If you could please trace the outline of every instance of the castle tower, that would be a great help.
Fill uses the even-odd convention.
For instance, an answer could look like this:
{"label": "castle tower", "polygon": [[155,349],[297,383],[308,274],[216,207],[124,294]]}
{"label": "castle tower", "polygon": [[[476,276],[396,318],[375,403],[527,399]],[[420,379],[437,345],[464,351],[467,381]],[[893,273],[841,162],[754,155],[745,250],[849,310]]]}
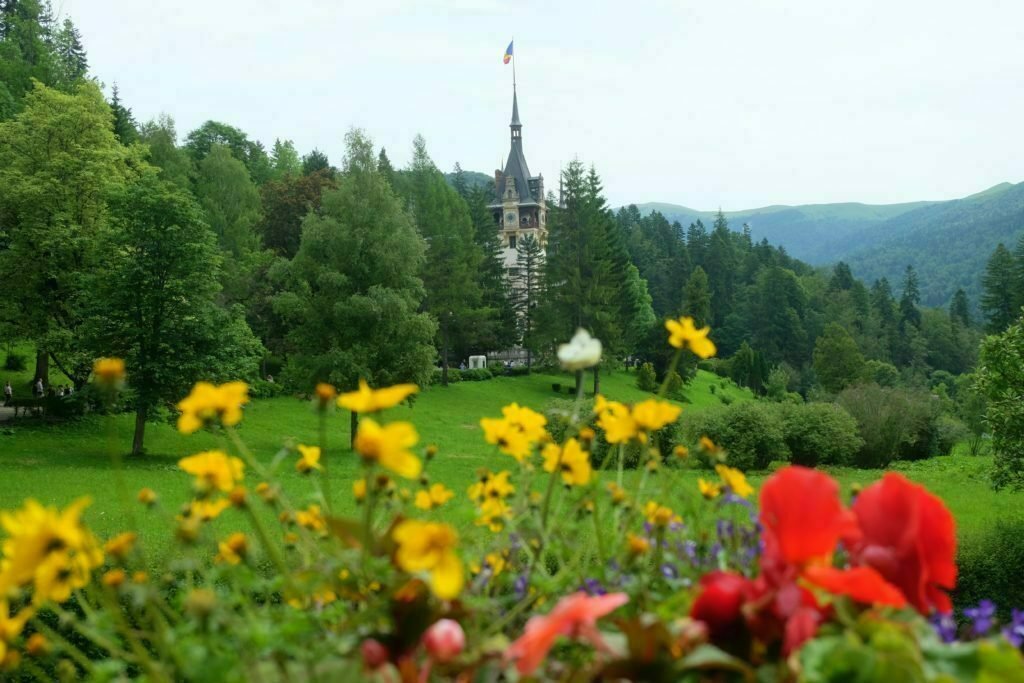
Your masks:
{"label": "castle tower", "polygon": [[544,194],[543,175],[531,176],[523,151],[522,142],[522,125],[519,118],[517,95],[514,84],[512,117],[510,125],[511,133],[511,147],[504,170],[495,170],[495,188],[498,201],[490,205],[504,248],[505,267],[513,267],[516,262],[516,244],[525,236],[532,235],[545,247],[547,240],[547,228],[546,224],[547,208]]}

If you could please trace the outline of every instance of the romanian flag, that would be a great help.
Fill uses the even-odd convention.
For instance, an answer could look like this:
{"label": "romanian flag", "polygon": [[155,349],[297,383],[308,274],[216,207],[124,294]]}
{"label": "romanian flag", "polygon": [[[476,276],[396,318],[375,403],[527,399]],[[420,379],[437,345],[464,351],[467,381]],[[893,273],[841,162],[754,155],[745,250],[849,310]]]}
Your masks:
{"label": "romanian flag", "polygon": [[511,60],[513,56],[513,42],[515,42],[511,40],[504,54],[503,59],[503,64],[508,64]]}

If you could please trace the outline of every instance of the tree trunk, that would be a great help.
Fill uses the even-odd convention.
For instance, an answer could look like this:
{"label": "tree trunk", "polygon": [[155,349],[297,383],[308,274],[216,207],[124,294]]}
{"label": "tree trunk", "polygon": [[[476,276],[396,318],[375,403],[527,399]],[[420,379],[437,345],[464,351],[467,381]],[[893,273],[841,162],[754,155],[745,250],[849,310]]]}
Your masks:
{"label": "tree trunk", "polygon": [[44,387],[48,386],[49,362],[49,354],[45,351],[37,351],[36,356],[36,362],[35,373],[32,382],[34,386],[37,381],[42,379]]}
{"label": "tree trunk", "polygon": [[595,365],[593,371],[593,391],[595,398],[600,392],[599,366]]}
{"label": "tree trunk", "polygon": [[449,368],[448,349],[448,344],[447,335],[442,334],[442,373],[441,382],[442,386],[447,387],[448,385],[448,372]]}
{"label": "tree trunk", "polygon": [[350,411],[350,448],[354,449],[355,438],[358,427],[358,414],[354,411]]}
{"label": "tree trunk", "polygon": [[583,398],[583,370],[577,370],[575,373],[575,391],[577,399],[579,400]]}
{"label": "tree trunk", "polygon": [[532,351],[528,346],[527,351],[527,374],[531,374],[532,370]]}
{"label": "tree trunk", "polygon": [[147,413],[147,407],[140,405],[136,409],[136,419],[131,454],[137,456],[143,454],[144,442],[144,437]]}

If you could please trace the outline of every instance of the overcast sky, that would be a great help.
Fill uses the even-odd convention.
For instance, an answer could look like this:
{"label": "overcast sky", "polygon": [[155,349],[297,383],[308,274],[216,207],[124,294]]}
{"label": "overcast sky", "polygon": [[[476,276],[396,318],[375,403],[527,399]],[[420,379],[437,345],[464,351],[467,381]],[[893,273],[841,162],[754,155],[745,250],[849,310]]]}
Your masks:
{"label": "overcast sky", "polygon": [[660,200],[705,209],[843,201],[878,203],[959,197],[1003,181],[1024,181],[1024,3],[1020,0],[736,0],[535,2],[524,0],[288,0],[53,0],[55,9],[72,17],[82,32],[92,72],[108,86],[117,81],[123,99],[141,121],[166,112],[176,120],[180,136],[210,118],[233,124],[270,147],[276,137],[292,139],[302,154],[316,146],[340,164],[345,131],[362,126],[400,167],[409,160],[412,137],[421,132],[436,164],[446,171],[458,160],[464,168],[491,173],[508,152],[512,68],[502,64],[502,53],[514,34],[525,153],[533,174],[544,173],[548,188],[556,187],[559,166],[575,157],[598,168],[612,204]]}

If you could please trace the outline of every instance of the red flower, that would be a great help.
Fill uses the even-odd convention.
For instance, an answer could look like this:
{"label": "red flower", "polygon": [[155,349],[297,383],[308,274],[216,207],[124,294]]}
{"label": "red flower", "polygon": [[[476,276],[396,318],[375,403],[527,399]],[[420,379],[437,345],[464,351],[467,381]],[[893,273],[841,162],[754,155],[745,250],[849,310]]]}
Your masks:
{"label": "red flower", "polygon": [[857,602],[901,608],[906,606],[907,600],[899,589],[886,581],[877,571],[870,567],[864,566],[843,570],[828,566],[813,566],[805,569],[803,575],[805,579],[833,594],[849,596]]}
{"label": "red flower", "polygon": [[589,640],[595,647],[604,648],[604,644],[596,627],[596,621],[629,601],[625,592],[592,597],[582,592],[577,592],[560,600],[553,610],[546,616],[534,616],[527,622],[524,634],[507,649],[506,658],[515,659],[520,674],[527,675],[533,672],[543,661],[559,636],[580,637]]}
{"label": "red flower", "polygon": [[955,587],[957,571],[955,561],[956,543],[954,519],[942,501],[920,486],[912,483],[899,474],[889,473],[880,481],[864,489],[852,507],[859,523],[861,534],[846,540],[855,564],[866,565],[875,569],[888,581],[898,587],[914,607],[926,615],[933,609],[948,613],[952,607],[947,591]]}
{"label": "red flower", "polygon": [[706,624],[712,640],[721,642],[737,634],[743,624],[742,606],[751,589],[751,580],[731,572],[716,571],[702,576],[700,583],[703,589],[691,608],[690,617]]}
{"label": "red flower", "polygon": [[825,559],[832,554],[840,537],[856,537],[856,526],[853,517],[840,501],[838,484],[829,476],[815,470],[789,465],[768,479],[762,487],[760,499],[761,508],[760,521],[764,528],[765,553],[769,562],[780,561],[785,564],[799,566],[815,560]]}
{"label": "red flower", "polygon": [[442,663],[450,662],[461,653],[465,646],[465,634],[460,624],[452,619],[440,619],[431,626],[425,633],[422,639],[426,650],[433,660]]}
{"label": "red flower", "polygon": [[783,654],[787,656],[796,650],[805,642],[815,636],[822,619],[822,613],[815,607],[801,607],[788,619],[785,625],[785,630],[783,642]]}

